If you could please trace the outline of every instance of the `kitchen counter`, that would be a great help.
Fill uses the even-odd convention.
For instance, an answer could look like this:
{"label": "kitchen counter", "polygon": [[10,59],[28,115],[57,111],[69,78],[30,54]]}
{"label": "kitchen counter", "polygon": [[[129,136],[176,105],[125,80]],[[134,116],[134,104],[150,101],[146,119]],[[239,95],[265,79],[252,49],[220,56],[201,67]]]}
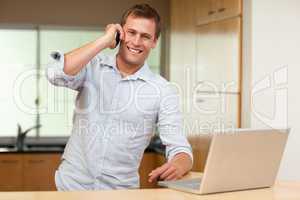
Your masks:
{"label": "kitchen counter", "polygon": [[36,153],[40,154],[41,153],[47,153],[45,154],[52,153],[59,153],[57,154],[63,153],[64,149],[64,147],[49,147],[45,146],[47,147],[33,147],[27,148],[23,150],[17,150],[16,148],[12,147],[0,147],[0,154],[5,154],[3,153],[10,154],[8,153],[21,154],[28,153],[32,154]]}
{"label": "kitchen counter", "polygon": [[[29,137],[25,139],[26,148],[22,151],[18,151],[14,146],[16,138],[12,137],[7,137],[5,138],[1,138],[0,143],[0,153],[63,153],[64,149],[65,146],[68,140],[68,137],[45,137],[39,138]],[[165,149],[159,137],[153,137],[149,145],[145,150],[146,154],[151,152],[160,154],[164,155]]]}
{"label": "kitchen counter", "polygon": [[[247,200],[245,199],[254,200],[296,200],[300,199],[300,181],[278,181],[272,188],[251,190],[233,192],[213,194],[207,195],[197,195],[163,188],[153,189],[120,190],[102,191],[66,192],[55,192],[57,191],[49,192],[0,192],[0,200],[20,200],[18,199],[27,200],[50,200],[54,199],[59,200],[79,200],[83,199],[96,200],[102,199],[119,200],[155,200],[188,200],[220,200],[218,199],[227,200]],[[199,173],[191,173],[186,177],[193,177],[191,178],[199,177]]]}

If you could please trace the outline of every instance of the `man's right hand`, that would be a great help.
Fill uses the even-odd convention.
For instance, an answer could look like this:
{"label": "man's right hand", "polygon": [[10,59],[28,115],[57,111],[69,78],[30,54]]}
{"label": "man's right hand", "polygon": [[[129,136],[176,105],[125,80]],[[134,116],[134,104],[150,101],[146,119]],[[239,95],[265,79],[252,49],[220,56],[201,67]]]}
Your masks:
{"label": "man's right hand", "polygon": [[104,36],[100,37],[94,41],[87,44],[79,48],[72,50],[72,51],[65,54],[64,67],[63,71],[67,74],[70,75],[75,75],[96,55],[104,49],[108,48],[112,49],[116,47],[116,35],[118,31],[120,34],[120,40],[123,40],[125,36],[124,37],[124,32],[120,24],[109,24],[106,28],[106,32]]}
{"label": "man's right hand", "polygon": [[116,48],[116,35],[118,31],[120,34],[120,40],[123,40],[124,38],[124,33],[123,29],[120,24],[107,24],[105,32],[106,32],[104,36],[105,40],[107,43],[107,47],[112,49]]}

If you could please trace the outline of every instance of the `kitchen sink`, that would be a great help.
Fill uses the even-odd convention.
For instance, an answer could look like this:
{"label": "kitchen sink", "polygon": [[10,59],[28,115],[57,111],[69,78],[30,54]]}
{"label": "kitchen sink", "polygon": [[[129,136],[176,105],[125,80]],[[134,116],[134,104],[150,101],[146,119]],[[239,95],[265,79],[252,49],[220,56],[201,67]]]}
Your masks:
{"label": "kitchen sink", "polygon": [[3,152],[17,152],[17,148],[15,147],[0,147],[0,153]]}

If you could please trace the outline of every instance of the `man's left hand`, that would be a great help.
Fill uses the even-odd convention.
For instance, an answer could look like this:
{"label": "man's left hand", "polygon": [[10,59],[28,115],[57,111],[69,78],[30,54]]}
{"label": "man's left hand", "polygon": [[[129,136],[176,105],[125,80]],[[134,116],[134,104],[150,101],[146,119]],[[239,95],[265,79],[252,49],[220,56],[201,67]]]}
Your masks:
{"label": "man's left hand", "polygon": [[191,168],[192,163],[189,156],[187,154],[183,153],[179,153],[170,161],[159,167],[155,169],[149,174],[149,178],[148,181],[151,182],[158,179],[158,178],[162,180],[176,180],[182,178],[184,174],[188,172]]}

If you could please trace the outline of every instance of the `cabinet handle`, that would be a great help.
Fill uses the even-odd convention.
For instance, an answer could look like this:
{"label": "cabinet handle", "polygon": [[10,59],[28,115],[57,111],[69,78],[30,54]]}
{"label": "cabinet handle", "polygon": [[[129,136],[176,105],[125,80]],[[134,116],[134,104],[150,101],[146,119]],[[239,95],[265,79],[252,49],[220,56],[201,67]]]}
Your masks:
{"label": "cabinet handle", "polygon": [[209,10],[208,15],[212,15],[216,12],[214,11],[210,11]]}
{"label": "cabinet handle", "polygon": [[204,103],[206,101],[203,99],[197,99],[196,102],[199,103]]}
{"label": "cabinet handle", "polygon": [[43,163],[46,161],[44,160],[29,160],[28,162],[31,164],[36,164]]}
{"label": "cabinet handle", "polygon": [[4,164],[14,164],[20,162],[17,160],[1,160],[1,163]]}
{"label": "cabinet handle", "polygon": [[225,8],[222,8],[218,9],[218,12],[223,12],[227,9]]}

